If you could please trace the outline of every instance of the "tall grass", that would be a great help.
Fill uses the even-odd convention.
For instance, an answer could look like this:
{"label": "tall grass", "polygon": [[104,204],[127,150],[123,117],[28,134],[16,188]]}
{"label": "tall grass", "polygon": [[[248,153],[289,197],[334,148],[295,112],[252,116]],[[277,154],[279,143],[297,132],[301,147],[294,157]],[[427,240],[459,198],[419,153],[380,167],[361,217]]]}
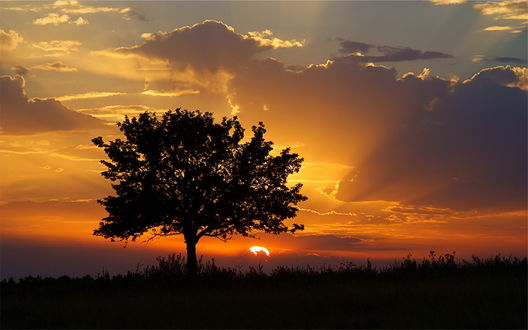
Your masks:
{"label": "tall grass", "polygon": [[[203,262],[203,257],[199,259],[197,278],[210,279],[216,278],[241,280],[246,279],[272,279],[325,278],[345,278],[350,277],[373,278],[424,277],[433,277],[466,274],[512,272],[526,276],[527,270],[527,259],[510,256],[504,256],[498,255],[494,257],[484,258],[472,256],[471,260],[457,259],[456,252],[437,255],[435,251],[431,251],[428,257],[421,260],[414,259],[410,254],[398,262],[385,266],[375,267],[368,259],[365,265],[357,265],[352,262],[347,262],[334,266],[324,266],[318,267],[308,266],[279,266],[268,272],[264,271],[262,265],[252,266],[245,270],[239,268],[221,267],[217,266],[214,259]],[[158,257],[154,265],[143,267],[138,266],[135,271],[130,271],[124,275],[118,275],[111,278],[107,273],[99,274],[96,278],[121,280],[126,279],[171,279],[186,278],[185,257],[181,254],[171,254],[166,257]]]}
{"label": "tall grass", "polygon": [[71,278],[67,276],[56,278],[27,277],[19,280],[5,280],[0,282],[1,304],[0,324],[2,328],[527,328],[527,259],[501,256],[463,260],[456,258],[454,253],[438,255],[432,251],[428,258],[416,260],[409,256],[389,266],[375,267],[368,261],[364,266],[346,263],[333,267],[278,267],[266,273],[262,267],[251,267],[245,270],[217,266],[213,260],[201,261],[197,277],[186,276],[184,256],[176,254],[158,258],[155,265],[137,268],[124,274],[111,276],[105,269],[93,277]]}

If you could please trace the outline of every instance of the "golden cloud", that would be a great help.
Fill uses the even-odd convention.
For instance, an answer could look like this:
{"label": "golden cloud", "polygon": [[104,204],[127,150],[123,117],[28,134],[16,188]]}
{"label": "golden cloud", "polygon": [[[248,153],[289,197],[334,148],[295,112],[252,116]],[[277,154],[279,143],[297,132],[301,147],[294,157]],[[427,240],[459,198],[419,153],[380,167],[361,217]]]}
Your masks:
{"label": "golden cloud", "polygon": [[274,49],[285,48],[300,47],[304,46],[305,41],[298,41],[294,39],[292,40],[284,40],[274,37],[272,37],[273,33],[271,30],[267,29],[260,32],[248,32],[245,38],[250,38],[259,42],[260,45],[266,47],[271,47]]}
{"label": "golden cloud", "polygon": [[68,72],[76,72],[77,68],[67,66],[67,65],[60,61],[49,63],[33,66],[32,65],[31,69],[43,70],[47,71]]}
{"label": "golden cloud", "polygon": [[33,47],[42,50],[46,52],[52,52],[57,55],[65,55],[79,50],[79,47],[83,44],[79,41],[69,40],[53,40],[51,41],[44,41],[33,43],[32,44]]}
{"label": "golden cloud", "polygon": [[38,25],[51,25],[58,26],[58,25],[67,23],[72,24],[79,26],[81,25],[85,25],[89,23],[85,18],[79,17],[75,20],[70,18],[71,17],[65,14],[61,15],[56,13],[51,13],[46,16],[33,20],[33,24]]}
{"label": "golden cloud", "polygon": [[[64,14],[79,14],[83,15],[87,14],[108,13],[113,13],[120,14],[124,19],[129,20],[133,19],[142,21],[145,19],[144,16],[135,11],[133,8],[127,7],[123,8],[111,7],[101,7],[85,5],[76,0],[58,0],[54,2],[36,5],[23,5],[16,7],[0,7],[0,10],[16,11],[23,12],[25,11],[30,12],[58,11]],[[86,21],[83,18],[82,21]],[[75,24],[75,21],[71,22]],[[78,22],[77,25],[81,25]]]}
{"label": "golden cloud", "polygon": [[75,0],[58,0],[53,3],[53,7],[60,9],[60,11],[64,13],[77,14],[85,14],[108,13],[113,13],[122,14],[124,18],[128,20],[135,19],[140,20],[144,20],[144,17],[133,9],[129,7],[124,8],[108,7],[99,7],[83,5]]}
{"label": "golden cloud", "polygon": [[98,98],[122,95],[125,93],[118,92],[86,92],[88,93],[83,93],[71,95],[69,95],[57,97],[55,99],[62,102],[63,101],[65,101],[83,99]]}
{"label": "golden cloud", "polygon": [[518,20],[528,20],[528,7],[525,0],[512,0],[510,1],[488,1],[484,3],[478,3],[473,5],[474,8],[480,10],[483,15],[493,15],[497,16],[497,19]]}
{"label": "golden cloud", "polygon": [[142,105],[113,105],[97,108],[77,109],[76,111],[80,113],[87,114],[100,119],[114,122],[119,120],[123,120],[125,115],[132,116],[137,115],[146,111],[153,112],[165,112],[166,109],[153,108],[148,106]]}
{"label": "golden cloud", "polygon": [[70,21],[70,17],[67,15],[62,15],[55,13],[51,13],[46,16],[33,20],[33,24],[38,25],[54,25],[56,26],[62,24],[67,23]]}
{"label": "golden cloud", "polygon": [[16,49],[18,45],[24,41],[23,37],[20,36],[16,31],[12,30],[7,30],[0,29],[0,50],[8,51]]}
{"label": "golden cloud", "polygon": [[85,25],[89,23],[88,20],[85,19],[81,17],[80,17],[75,20],[71,22],[72,24],[77,25]]}
{"label": "golden cloud", "polygon": [[143,95],[155,96],[170,97],[174,97],[178,96],[185,95],[199,94],[201,92],[199,90],[191,89],[181,89],[183,90],[166,91],[150,90],[146,90],[141,93]]}
{"label": "golden cloud", "polygon": [[510,26],[492,26],[485,28],[484,31],[508,31],[514,29]]}
{"label": "golden cloud", "polygon": [[477,63],[482,61],[486,58],[485,57],[484,55],[475,55],[473,56],[472,56],[471,60],[473,63]]}
{"label": "golden cloud", "polygon": [[466,0],[429,0],[436,5],[449,5],[462,4],[468,1]]}

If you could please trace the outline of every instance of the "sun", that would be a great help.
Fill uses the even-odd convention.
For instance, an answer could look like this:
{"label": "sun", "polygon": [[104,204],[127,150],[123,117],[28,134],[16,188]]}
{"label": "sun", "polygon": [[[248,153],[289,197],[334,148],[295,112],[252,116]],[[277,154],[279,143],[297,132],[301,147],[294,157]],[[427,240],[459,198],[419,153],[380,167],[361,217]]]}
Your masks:
{"label": "sun", "polygon": [[269,258],[270,254],[270,253],[268,249],[264,247],[260,246],[253,246],[249,248],[249,249],[253,254],[258,255],[258,252],[264,252]]}

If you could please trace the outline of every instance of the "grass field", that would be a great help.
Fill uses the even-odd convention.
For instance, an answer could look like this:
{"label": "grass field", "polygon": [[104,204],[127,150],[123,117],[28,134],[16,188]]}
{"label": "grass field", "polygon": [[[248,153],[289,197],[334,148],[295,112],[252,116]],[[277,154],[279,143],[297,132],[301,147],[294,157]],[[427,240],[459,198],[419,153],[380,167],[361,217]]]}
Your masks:
{"label": "grass field", "polygon": [[87,277],[74,279],[63,277],[57,279],[27,278],[16,281],[2,281],[1,286],[1,328],[451,328],[527,328],[527,260],[523,259],[497,257],[483,260],[476,258],[469,262],[456,262],[453,256],[448,255],[417,261],[408,258],[393,266],[377,269],[368,266],[356,267],[349,263],[337,268],[277,268],[270,275],[253,268],[246,272],[216,267],[213,263],[203,264],[198,278],[185,277],[182,258],[174,255],[160,259],[157,265],[112,277],[104,273],[95,278]]}

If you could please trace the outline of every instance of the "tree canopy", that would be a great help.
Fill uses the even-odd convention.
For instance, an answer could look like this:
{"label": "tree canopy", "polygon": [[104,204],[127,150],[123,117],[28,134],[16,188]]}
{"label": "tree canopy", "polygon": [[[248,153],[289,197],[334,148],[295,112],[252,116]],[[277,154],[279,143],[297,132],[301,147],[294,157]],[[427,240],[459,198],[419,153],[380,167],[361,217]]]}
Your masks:
{"label": "tree canopy", "polygon": [[288,176],[299,171],[303,160],[288,148],[281,151],[276,156],[272,155],[272,142],[264,139],[266,131],[262,122],[252,128],[252,137],[244,142],[244,130],[237,118],[223,118],[221,122],[215,122],[212,113],[177,109],[158,116],[154,113],[146,112],[117,124],[125,138],[106,143],[102,137],[93,138],[93,143],[104,150],[110,160],[101,161],[107,168],[101,174],[107,179],[111,180],[115,195],[108,196],[98,202],[106,208],[108,216],[102,219],[94,234],[113,240],[133,241],[147,233],[151,237],[183,234],[187,248],[187,265],[189,273],[196,273],[196,245],[199,239],[205,236],[215,237],[226,240],[237,234],[250,237],[255,230],[276,234],[303,229],[302,225],[294,224],[290,227],[284,224],[284,220],[295,217],[297,210],[297,204],[307,198],[300,193],[301,184],[287,185]]}

